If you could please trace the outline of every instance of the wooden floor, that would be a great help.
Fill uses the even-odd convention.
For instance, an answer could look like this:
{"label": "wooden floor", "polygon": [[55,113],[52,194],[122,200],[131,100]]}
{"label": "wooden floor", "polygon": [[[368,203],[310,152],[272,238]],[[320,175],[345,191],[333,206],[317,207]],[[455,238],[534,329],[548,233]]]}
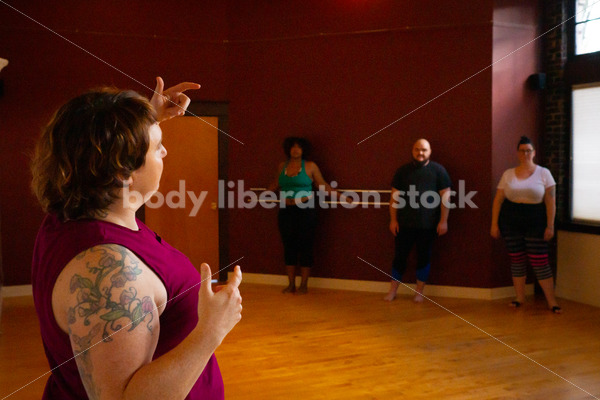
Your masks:
{"label": "wooden floor", "polygon": [[[225,382],[227,400],[314,399],[532,399],[572,400],[600,398],[600,309],[562,300],[564,315],[554,315],[547,311],[543,299],[532,299],[518,310],[508,308],[505,301],[483,301],[441,298],[432,299],[448,310],[429,302],[420,305],[412,304],[410,297],[402,297],[391,303],[382,302],[382,294],[315,289],[305,296],[280,294],[280,287],[242,284],[243,319],[216,352]],[[39,337],[36,318],[30,298],[7,298],[4,302],[0,340],[0,400],[48,371]],[[9,397],[13,399],[40,399],[46,376]]]}

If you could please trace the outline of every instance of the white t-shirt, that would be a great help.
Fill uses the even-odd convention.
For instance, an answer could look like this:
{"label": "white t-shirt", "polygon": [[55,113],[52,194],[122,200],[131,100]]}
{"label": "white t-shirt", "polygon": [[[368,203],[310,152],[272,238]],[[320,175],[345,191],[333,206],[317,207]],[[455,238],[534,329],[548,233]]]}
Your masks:
{"label": "white t-shirt", "polygon": [[505,197],[511,202],[529,204],[537,204],[542,202],[544,198],[545,190],[557,184],[548,169],[537,165],[534,173],[526,179],[520,179],[516,177],[515,168],[508,169],[503,174],[497,188],[504,190]]}

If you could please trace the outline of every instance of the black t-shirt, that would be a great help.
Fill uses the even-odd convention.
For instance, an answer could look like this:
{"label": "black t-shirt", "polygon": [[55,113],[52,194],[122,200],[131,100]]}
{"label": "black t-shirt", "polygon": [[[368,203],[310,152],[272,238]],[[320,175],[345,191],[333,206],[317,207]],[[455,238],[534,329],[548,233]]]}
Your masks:
{"label": "black t-shirt", "polygon": [[434,229],[439,222],[440,216],[440,209],[441,199],[438,192],[451,186],[451,180],[447,172],[443,166],[430,160],[426,166],[419,166],[414,161],[404,165],[397,170],[392,181],[392,187],[400,191],[398,200],[397,219],[401,227],[406,227],[424,229]]}

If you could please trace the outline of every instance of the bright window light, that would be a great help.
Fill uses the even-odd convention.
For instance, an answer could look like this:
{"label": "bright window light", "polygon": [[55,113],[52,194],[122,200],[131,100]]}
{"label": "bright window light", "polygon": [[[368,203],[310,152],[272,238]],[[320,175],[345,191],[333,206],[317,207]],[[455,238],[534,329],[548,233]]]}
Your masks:
{"label": "bright window light", "polygon": [[575,37],[575,54],[577,55],[590,53],[600,51],[600,2],[597,0],[576,0]]}
{"label": "bright window light", "polygon": [[600,84],[574,86],[572,93],[572,205],[571,213],[574,221],[600,224]]}

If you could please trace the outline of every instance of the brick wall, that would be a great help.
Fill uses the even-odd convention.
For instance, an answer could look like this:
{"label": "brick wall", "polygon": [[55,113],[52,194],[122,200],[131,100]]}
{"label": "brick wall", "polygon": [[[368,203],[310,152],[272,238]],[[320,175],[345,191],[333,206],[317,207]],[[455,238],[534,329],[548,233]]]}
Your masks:
{"label": "brick wall", "polygon": [[569,157],[569,141],[570,137],[567,113],[568,86],[565,84],[564,75],[567,58],[567,24],[562,22],[567,21],[568,0],[546,0],[544,4],[544,11],[543,32],[550,30],[544,37],[543,58],[547,80],[545,94],[544,119],[544,129],[541,142],[543,157],[541,163],[549,168],[557,183],[557,223],[568,221]]}

